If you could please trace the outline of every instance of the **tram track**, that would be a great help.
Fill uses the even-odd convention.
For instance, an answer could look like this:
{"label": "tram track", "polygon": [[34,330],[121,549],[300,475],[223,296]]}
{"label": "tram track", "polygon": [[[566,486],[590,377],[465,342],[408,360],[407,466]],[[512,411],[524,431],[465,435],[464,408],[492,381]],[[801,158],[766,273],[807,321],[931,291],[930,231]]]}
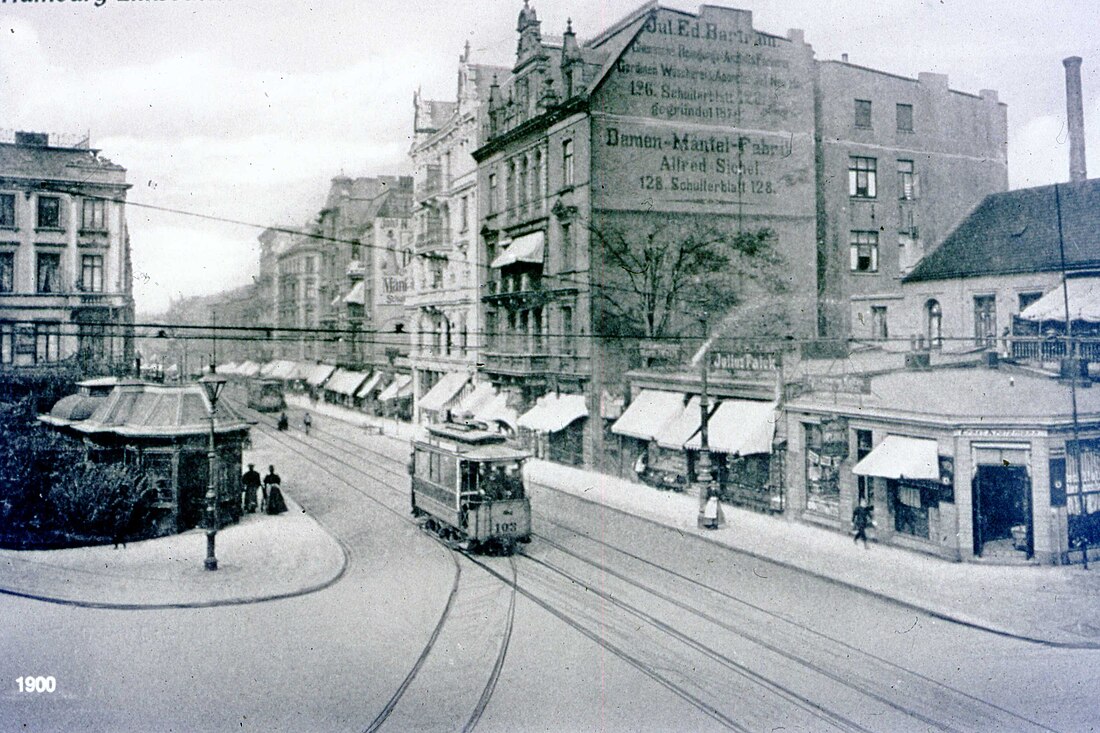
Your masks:
{"label": "tram track", "polygon": [[[857,696],[859,705],[874,705],[910,723],[916,721],[933,730],[1051,730],[1038,722],[803,625],[794,620],[588,534],[537,511],[533,514],[543,523],[611,551],[633,563],[648,567],[666,579],[656,587],[591,558],[595,553],[574,550],[540,532],[532,535],[537,541],[523,552],[525,585],[516,574],[512,583],[519,593],[728,728],[741,731],[743,724],[716,709],[708,700],[669,678],[668,673],[626,644],[615,644],[605,633],[586,626],[580,614],[558,606],[530,587],[532,565],[556,576],[623,615],[679,642],[724,670],[741,676],[834,729],[860,731],[873,729],[819,703],[807,695],[749,668],[718,648],[641,609],[640,605],[628,603],[560,564],[532,554],[546,549],[563,554],[600,574],[601,584],[611,577],[628,589],[687,613],[734,642],[752,644],[756,654],[766,654],[834,686],[847,689]],[[393,456],[332,433],[328,445],[343,453],[358,455],[365,450],[381,460],[371,462],[385,473],[398,475],[400,462]],[[665,582],[692,589],[703,597],[696,603],[688,603],[663,588]],[[728,603],[741,608],[737,625],[722,617]],[[784,646],[773,642],[776,623],[785,625]],[[507,584],[508,579],[476,558],[469,559]],[[603,622],[594,625],[596,629],[608,626]],[[339,442],[355,449],[340,448]]]}
{"label": "tram track", "polygon": [[[393,720],[414,688],[417,679],[431,663],[433,656],[447,636],[449,627],[461,613],[465,587],[461,559],[466,559],[481,567],[487,567],[469,554],[437,537],[427,535],[447,551],[455,567],[452,585],[443,610],[432,632],[409,671],[366,730],[371,733],[388,726],[402,729],[400,722],[394,727]],[[362,488],[360,482],[352,481],[332,470],[330,466],[316,459],[311,453],[321,453],[354,474],[370,477],[376,486],[399,493],[396,489],[372,476],[368,471],[350,464],[344,459],[310,445],[310,451],[304,450],[314,436],[295,437],[277,430],[274,422],[240,404],[234,404],[238,410],[256,420],[265,435],[405,523],[418,525],[412,517]],[[509,589],[507,607],[495,654],[485,684],[468,696],[477,700],[471,712],[464,716],[463,731],[474,731],[494,693],[504,666],[514,626],[516,593],[515,562],[509,557],[513,577],[509,581],[505,575],[504,586]],[[465,624],[464,641],[469,644],[468,636],[475,630],[483,633],[482,624]],[[363,462],[396,475],[402,475],[397,471],[360,457]],[[421,711],[422,707],[412,702],[409,707],[412,712]],[[480,614],[468,614],[472,617],[482,618]],[[445,668],[447,663],[436,665]],[[500,574],[493,572],[494,579]],[[316,425],[311,432],[318,431]]]}

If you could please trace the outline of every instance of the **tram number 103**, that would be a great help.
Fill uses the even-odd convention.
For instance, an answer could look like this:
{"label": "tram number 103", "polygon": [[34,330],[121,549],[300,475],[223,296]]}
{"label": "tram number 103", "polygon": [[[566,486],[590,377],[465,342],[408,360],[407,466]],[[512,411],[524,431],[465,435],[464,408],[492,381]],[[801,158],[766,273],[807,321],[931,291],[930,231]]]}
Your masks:
{"label": "tram number 103", "polygon": [[52,676],[24,676],[17,678],[17,685],[20,693],[52,693],[56,691],[56,679]]}
{"label": "tram number 103", "polygon": [[518,526],[516,522],[510,522],[506,523],[495,523],[495,534],[514,533],[517,531]]}

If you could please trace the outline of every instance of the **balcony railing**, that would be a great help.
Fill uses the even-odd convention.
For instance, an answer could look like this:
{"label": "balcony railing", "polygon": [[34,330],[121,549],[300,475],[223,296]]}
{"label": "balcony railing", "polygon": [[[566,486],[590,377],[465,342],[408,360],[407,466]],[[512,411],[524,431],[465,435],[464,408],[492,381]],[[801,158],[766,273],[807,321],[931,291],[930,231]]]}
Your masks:
{"label": "balcony railing", "polygon": [[551,372],[551,356],[547,354],[527,353],[512,353],[488,351],[482,354],[485,365],[484,369],[488,372],[516,375],[532,375],[545,374]]}
{"label": "balcony railing", "polygon": [[417,233],[415,246],[418,253],[437,249],[447,244],[447,232],[441,220],[430,220],[424,230]]}
{"label": "balcony railing", "polygon": [[443,179],[441,166],[437,165],[428,165],[424,167],[423,174],[414,181],[414,196],[417,201],[424,201],[441,193],[443,189]]}

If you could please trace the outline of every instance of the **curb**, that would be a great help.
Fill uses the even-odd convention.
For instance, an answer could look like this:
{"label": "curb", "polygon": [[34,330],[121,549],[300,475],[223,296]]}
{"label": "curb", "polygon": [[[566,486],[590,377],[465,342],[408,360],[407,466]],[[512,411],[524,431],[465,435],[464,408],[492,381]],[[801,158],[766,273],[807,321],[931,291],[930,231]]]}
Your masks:
{"label": "curb", "polygon": [[1050,648],[1092,650],[1100,650],[1100,642],[1073,642],[1057,641],[1023,634],[902,599],[787,561],[769,557],[753,551],[729,545],[711,537],[699,530],[683,530],[672,525],[585,497],[570,492],[535,480],[537,486],[616,513],[636,519],[667,530],[674,531],[702,542],[764,562],[805,574],[822,581],[941,620],[987,633]]}

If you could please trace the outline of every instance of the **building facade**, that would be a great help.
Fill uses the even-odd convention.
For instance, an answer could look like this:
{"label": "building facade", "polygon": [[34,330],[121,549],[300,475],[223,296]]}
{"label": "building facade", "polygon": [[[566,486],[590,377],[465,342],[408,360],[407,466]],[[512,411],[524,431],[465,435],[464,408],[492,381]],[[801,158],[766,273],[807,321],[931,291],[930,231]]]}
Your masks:
{"label": "building facade", "polygon": [[131,368],[134,356],[133,333],[134,308],[129,238],[125,213],[125,199],[129,186],[125,169],[104,158],[84,140],[72,146],[52,143],[48,134],[18,132],[12,142],[0,142],[0,363],[18,367],[77,360],[87,371],[108,371]]}
{"label": "building facade", "polygon": [[321,350],[315,333],[319,326],[323,300],[321,294],[321,266],[324,255],[324,245],[320,239],[303,234],[277,258],[275,273],[275,287],[277,295],[276,326],[281,330],[277,331],[276,351],[278,358],[311,362],[321,358]]}
{"label": "building facade", "polygon": [[[544,40],[535,10],[526,3],[516,24],[519,37],[515,67],[491,90],[484,110],[485,142],[477,151],[482,255],[489,267],[483,301],[486,375],[525,409],[549,391],[585,394],[588,413],[558,437],[578,446],[576,461],[592,465],[611,457],[604,451],[610,415],[602,414],[603,394],[625,395],[627,371],[646,364],[642,337],[608,327],[631,303],[632,273],[613,249],[647,241],[683,241],[699,223],[728,235],[769,230],[784,264],[782,279],[788,293],[781,298],[746,287],[744,311],[783,312],[789,334],[806,337],[855,335],[872,316],[882,323],[875,333],[889,334],[889,307],[878,300],[900,297],[900,275],[933,236],[946,231],[987,194],[1007,187],[1005,110],[992,91],[976,96],[952,92],[941,75],[909,80],[843,63],[818,62],[800,30],[780,36],[756,30],[749,11],[704,6],[695,14],[647,5],[582,45],[569,26],[559,40]],[[694,335],[698,314],[680,304],[665,332]],[[718,313],[709,321],[724,328],[736,314]],[[892,239],[887,254],[879,237]]]}
{"label": "building facade", "polygon": [[[481,343],[480,289],[484,264],[478,244],[478,204],[477,165],[471,154],[483,141],[478,116],[479,105],[487,101],[490,86],[496,76],[503,77],[509,70],[472,63],[468,44],[458,64],[457,96],[455,102],[426,100],[418,92],[414,97],[414,143],[409,153],[415,169],[413,224],[415,242],[410,291],[405,299],[411,331],[410,358],[414,389],[414,420],[422,419],[421,400],[447,376],[454,373],[429,402],[428,412],[436,416],[459,397],[470,376],[476,371]],[[444,394],[452,382],[454,387],[451,395]]]}

